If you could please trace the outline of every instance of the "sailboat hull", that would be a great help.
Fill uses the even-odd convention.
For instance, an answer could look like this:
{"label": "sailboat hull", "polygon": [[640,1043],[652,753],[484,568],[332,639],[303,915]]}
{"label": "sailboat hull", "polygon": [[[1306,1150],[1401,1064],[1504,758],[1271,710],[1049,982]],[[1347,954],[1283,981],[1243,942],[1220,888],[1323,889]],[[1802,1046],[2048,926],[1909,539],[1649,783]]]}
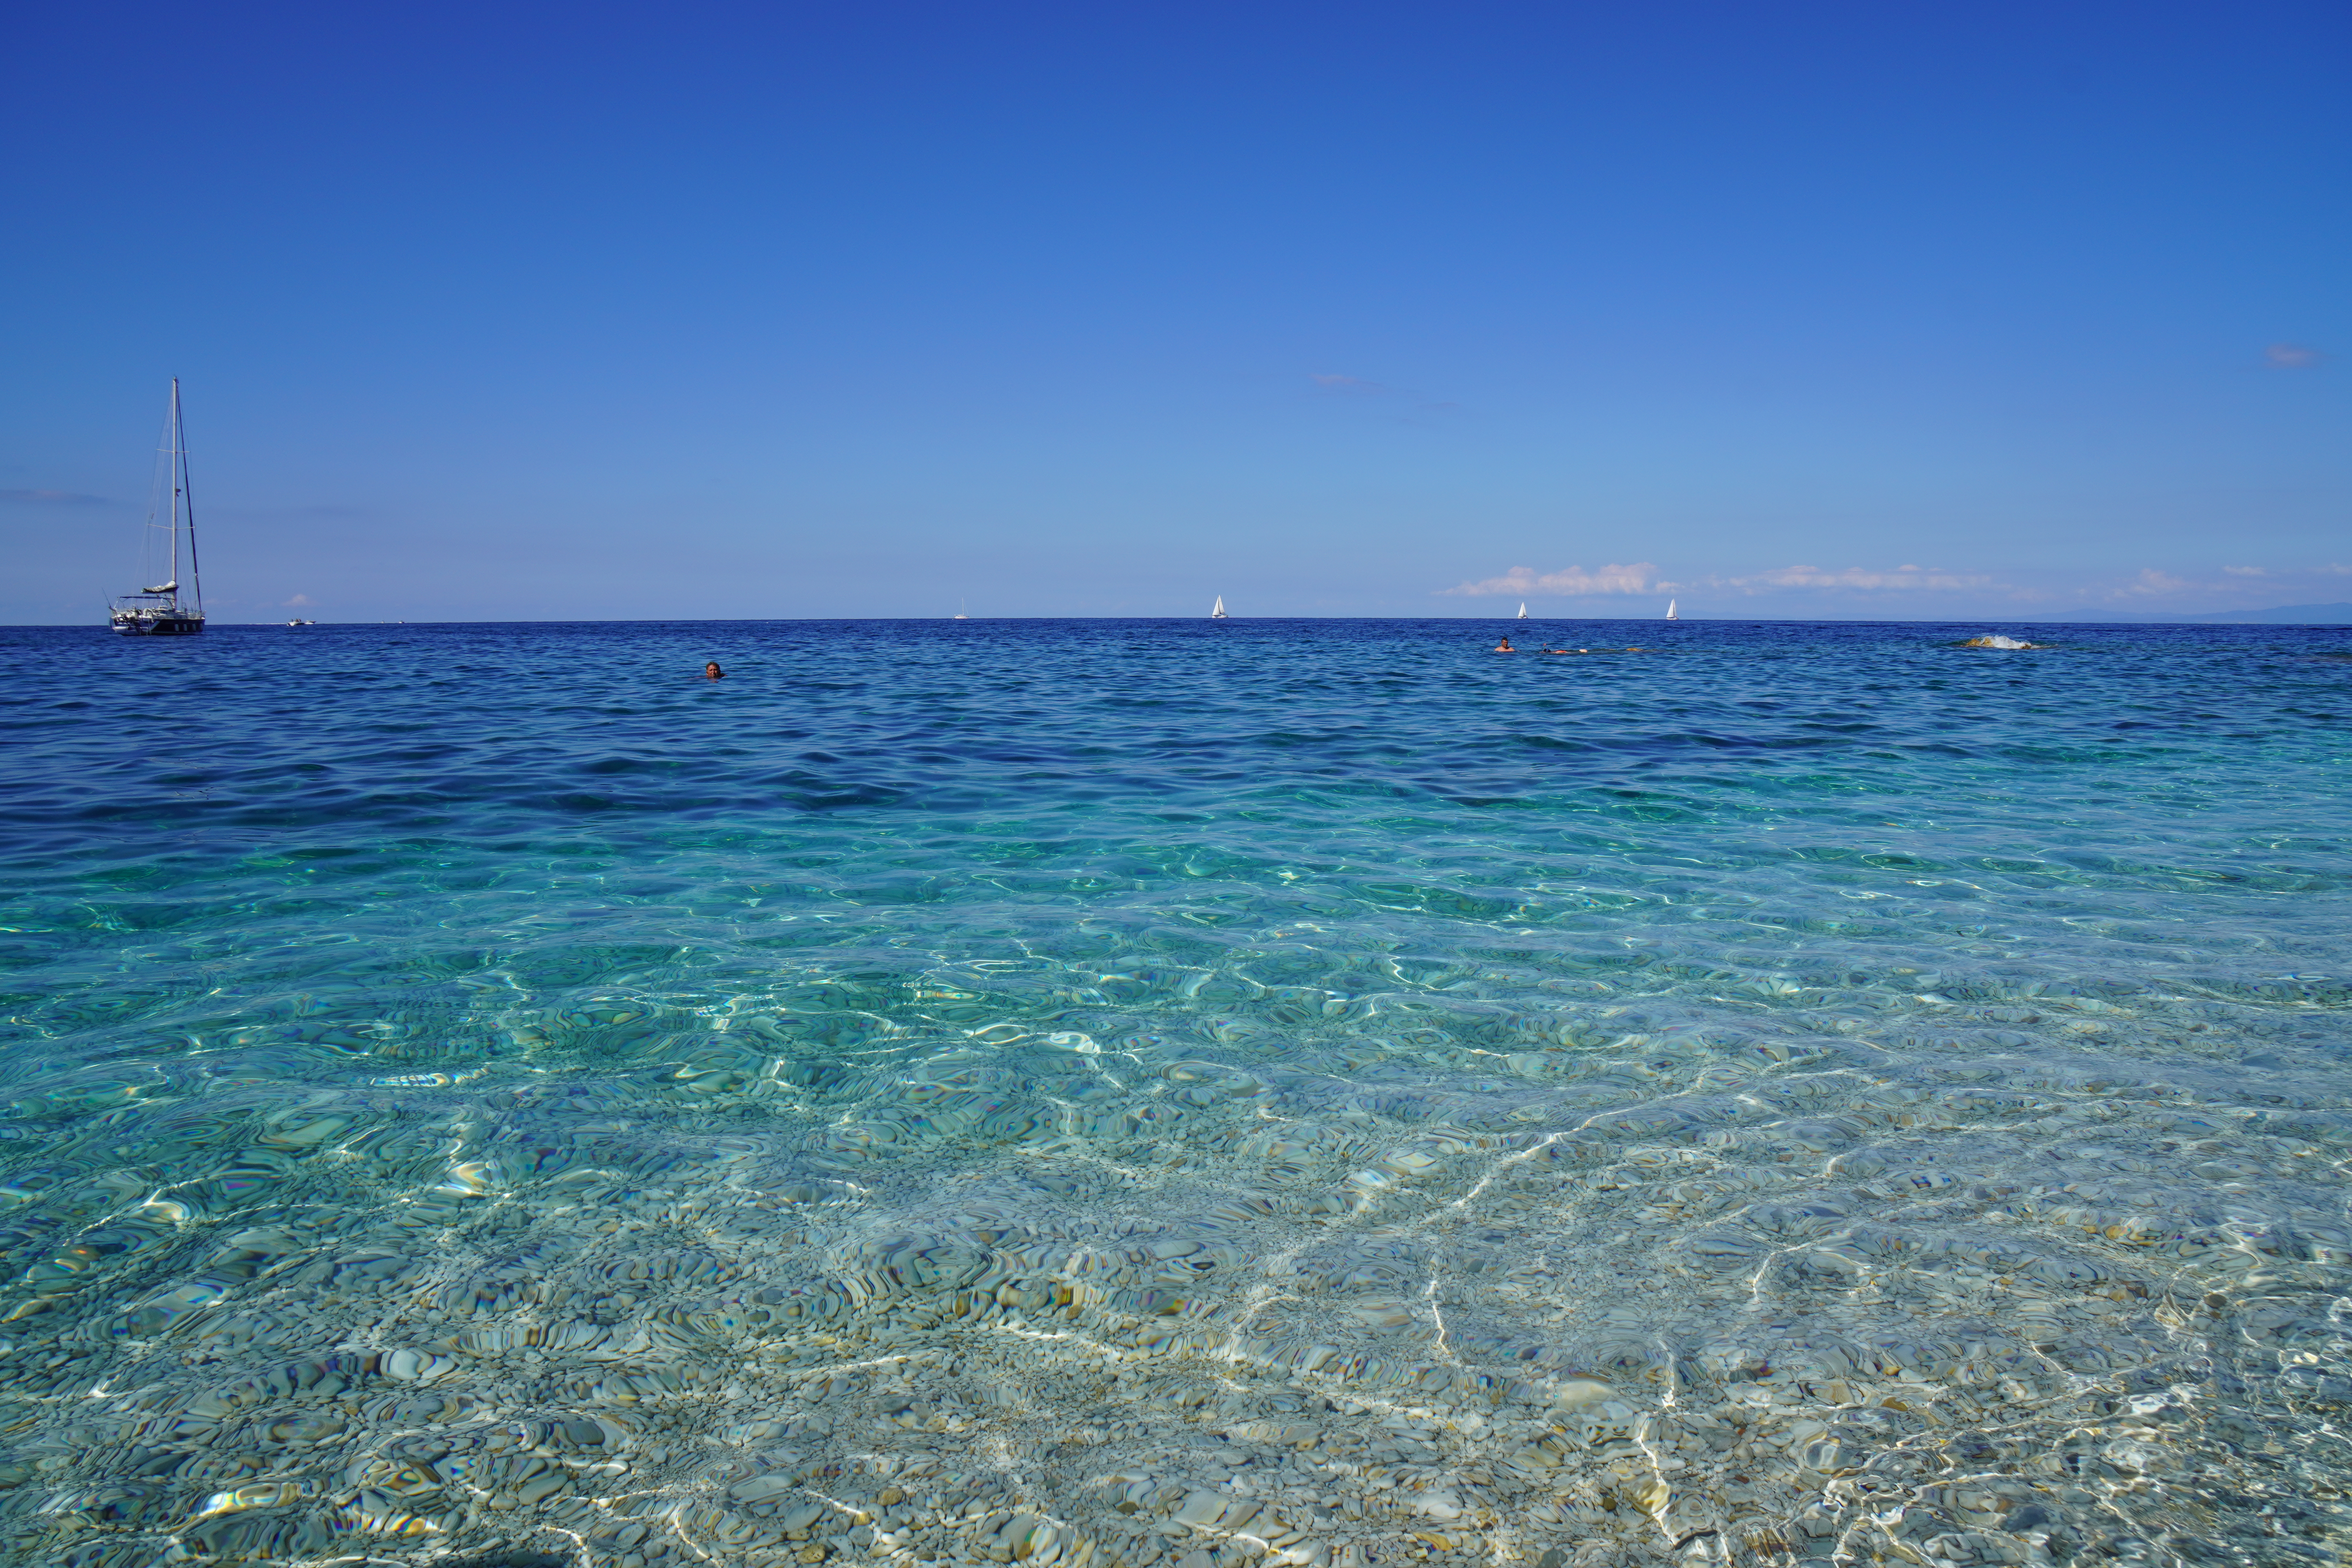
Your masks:
{"label": "sailboat hull", "polygon": [[184,637],[201,634],[205,628],[204,616],[163,612],[128,611],[115,613],[111,618],[111,628],[115,635],[142,637]]}

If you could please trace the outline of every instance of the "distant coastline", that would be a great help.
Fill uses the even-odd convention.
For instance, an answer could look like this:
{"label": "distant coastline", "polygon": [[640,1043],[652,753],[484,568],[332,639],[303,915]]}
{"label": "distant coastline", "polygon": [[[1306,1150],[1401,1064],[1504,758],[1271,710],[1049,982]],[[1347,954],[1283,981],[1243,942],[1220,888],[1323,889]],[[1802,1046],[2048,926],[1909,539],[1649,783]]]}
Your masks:
{"label": "distant coastline", "polygon": [[2081,610],[2057,616],[2030,616],[2012,618],[2042,622],[2088,622],[2159,625],[2209,624],[2283,625],[2331,625],[2352,624],[2352,603],[2289,605],[2260,610],[2221,612],[2195,615],[2132,614],[2110,611]]}

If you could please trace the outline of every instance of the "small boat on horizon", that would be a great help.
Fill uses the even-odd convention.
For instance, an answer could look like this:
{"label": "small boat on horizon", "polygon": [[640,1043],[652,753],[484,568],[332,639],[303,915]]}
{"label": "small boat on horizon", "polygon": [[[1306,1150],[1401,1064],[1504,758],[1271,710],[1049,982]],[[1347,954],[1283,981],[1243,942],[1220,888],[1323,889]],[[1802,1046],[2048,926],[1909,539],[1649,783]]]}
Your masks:
{"label": "small boat on horizon", "polygon": [[1669,606],[1664,618],[1670,621],[1680,619],[1676,610],[1677,600],[1670,599]]}
{"label": "small boat on horizon", "polygon": [[1527,605],[1522,601],[1516,618],[1520,621],[1525,621],[1530,619]]}
{"label": "small boat on horizon", "polygon": [[960,598],[959,610],[951,618],[960,621],[968,619],[965,610],[965,601]]}
{"label": "small boat on horizon", "polygon": [[[159,488],[151,501],[145,542],[150,547],[162,507],[161,486],[168,485],[171,493],[169,521],[169,569],[163,583],[115,598],[110,605],[110,626],[117,636],[174,637],[200,635],[205,629],[182,416],[180,384],[175,376],[172,382]],[[181,581],[183,532],[185,536],[187,588],[184,596]]]}
{"label": "small boat on horizon", "polygon": [[1221,619],[1229,618],[1223,603],[1222,595],[1216,597],[1214,605],[1211,613],[1211,618]]}

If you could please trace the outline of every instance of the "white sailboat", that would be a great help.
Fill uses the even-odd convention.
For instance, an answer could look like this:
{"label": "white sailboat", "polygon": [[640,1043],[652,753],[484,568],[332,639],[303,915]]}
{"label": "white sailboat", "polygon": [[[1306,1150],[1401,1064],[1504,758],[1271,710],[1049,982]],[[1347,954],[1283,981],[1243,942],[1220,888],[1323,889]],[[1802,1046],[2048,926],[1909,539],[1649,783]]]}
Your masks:
{"label": "white sailboat", "polygon": [[[161,475],[148,520],[148,545],[162,509],[161,486],[168,483],[171,494],[169,520],[169,569],[163,583],[116,598],[110,606],[110,627],[118,636],[195,636],[205,629],[183,426],[179,381],[173,378],[164,447],[160,450]],[[183,533],[185,537],[187,587],[184,593],[181,579]]]}
{"label": "white sailboat", "polygon": [[960,621],[968,619],[965,610],[965,601],[960,598],[959,610],[951,619]]}
{"label": "white sailboat", "polygon": [[1679,616],[1676,611],[1676,605],[1678,601],[1671,599],[1664,618],[1668,620],[1678,620]]}
{"label": "white sailboat", "polygon": [[1211,613],[1211,618],[1223,619],[1228,617],[1223,603],[1222,595],[1216,597],[1215,603]]}
{"label": "white sailboat", "polygon": [[1522,602],[1516,618],[1521,621],[1525,621],[1530,618],[1526,604]]}

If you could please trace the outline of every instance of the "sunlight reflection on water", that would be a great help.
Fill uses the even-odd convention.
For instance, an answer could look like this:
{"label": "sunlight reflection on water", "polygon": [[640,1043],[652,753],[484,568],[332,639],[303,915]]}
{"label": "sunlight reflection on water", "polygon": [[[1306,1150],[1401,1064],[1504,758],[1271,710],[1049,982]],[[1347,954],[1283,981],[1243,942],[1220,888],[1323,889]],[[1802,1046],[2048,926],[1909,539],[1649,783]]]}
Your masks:
{"label": "sunlight reflection on water", "polygon": [[2346,678],[2337,632],[2069,628],[2038,651],[1956,648],[1988,627],[1641,626],[1648,655],[1502,660],[1461,623],[982,623],[248,629],[152,649],[67,631],[0,632],[10,807],[0,831],[0,1222],[13,1271],[0,1300],[0,1524],[25,1562],[411,1560],[529,1550],[606,1563],[1359,1563],[1454,1552],[1556,1562],[2334,1562],[2344,1546],[2347,1114]]}

